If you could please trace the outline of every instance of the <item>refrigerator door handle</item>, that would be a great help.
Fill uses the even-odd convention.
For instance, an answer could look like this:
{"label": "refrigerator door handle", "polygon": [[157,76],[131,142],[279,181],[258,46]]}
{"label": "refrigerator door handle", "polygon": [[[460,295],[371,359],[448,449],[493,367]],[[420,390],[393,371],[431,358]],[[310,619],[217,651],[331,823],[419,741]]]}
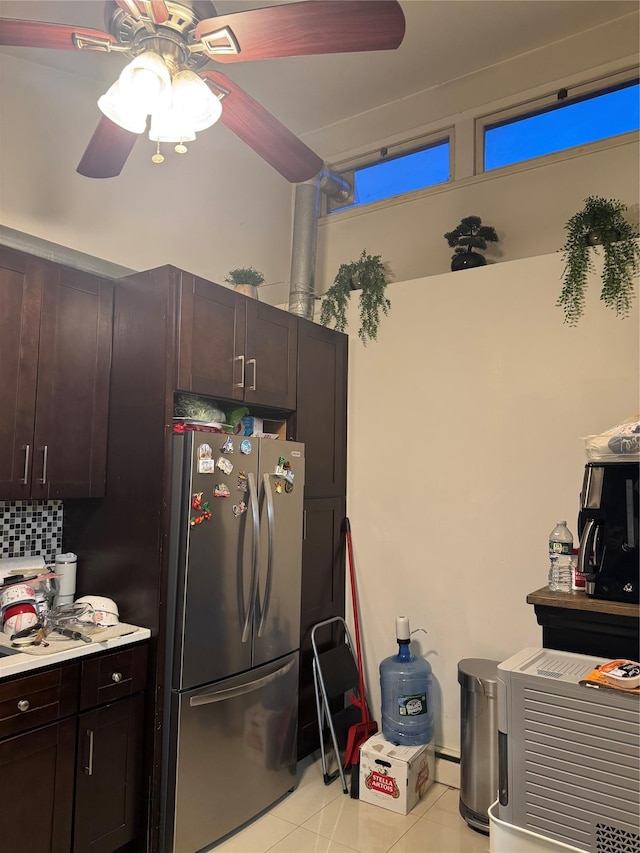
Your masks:
{"label": "refrigerator door handle", "polygon": [[295,657],[288,661],[285,665],[274,672],[256,680],[237,687],[215,691],[190,697],[189,701],[190,707],[194,707],[223,701],[244,695],[253,692],[262,688],[266,685],[273,682],[289,673],[295,665],[296,661]]}
{"label": "refrigerator door handle", "polygon": [[273,568],[274,515],[273,492],[269,473],[265,473],[263,477],[267,514],[267,567],[264,597],[261,606],[261,616],[258,631],[258,638],[262,635],[270,604],[272,584]]}
{"label": "refrigerator door handle", "polygon": [[251,579],[249,597],[246,613],[245,621],[241,639],[244,644],[248,641],[255,603],[257,584],[258,556],[259,534],[259,512],[257,486],[253,472],[248,473],[249,498],[251,513],[251,522],[253,538],[252,540],[251,561]]}

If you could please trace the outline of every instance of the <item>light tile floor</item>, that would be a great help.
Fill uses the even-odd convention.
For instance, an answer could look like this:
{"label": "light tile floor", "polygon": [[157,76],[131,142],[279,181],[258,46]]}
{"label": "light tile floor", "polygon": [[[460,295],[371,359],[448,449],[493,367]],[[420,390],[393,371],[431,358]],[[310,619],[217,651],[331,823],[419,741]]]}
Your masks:
{"label": "light tile floor", "polygon": [[307,759],[299,764],[299,787],[267,812],[227,839],[211,848],[212,853],[314,853],[489,853],[489,837],[470,829],[459,814],[459,790],[435,782],[423,798],[406,817],[379,807],[361,802],[343,794],[339,778],[328,785],[324,785],[320,761]]}

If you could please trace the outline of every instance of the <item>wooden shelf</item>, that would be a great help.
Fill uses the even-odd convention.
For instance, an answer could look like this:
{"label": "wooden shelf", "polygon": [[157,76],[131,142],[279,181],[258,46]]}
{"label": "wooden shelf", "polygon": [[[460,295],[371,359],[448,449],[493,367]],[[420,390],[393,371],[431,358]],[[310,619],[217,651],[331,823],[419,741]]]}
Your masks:
{"label": "wooden shelf", "polygon": [[533,605],[538,623],[542,627],[543,647],[607,658],[628,658],[636,660],[638,655],[640,605],[595,599],[580,591],[562,592],[552,591],[545,587],[527,595],[526,602]]}
{"label": "wooden shelf", "polygon": [[568,593],[564,592],[552,591],[546,586],[527,595],[526,600],[528,604],[574,610],[578,610],[595,613],[602,613],[640,619],[640,605],[597,599],[588,596],[582,591],[574,590]]}

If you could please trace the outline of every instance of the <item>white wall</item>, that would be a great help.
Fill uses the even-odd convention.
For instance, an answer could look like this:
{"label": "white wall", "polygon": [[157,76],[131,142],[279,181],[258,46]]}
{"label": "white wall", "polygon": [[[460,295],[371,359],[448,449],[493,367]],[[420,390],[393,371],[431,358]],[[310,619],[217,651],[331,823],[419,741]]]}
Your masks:
{"label": "white wall", "polygon": [[638,302],[631,317],[622,321],[598,302],[600,279],[590,281],[586,315],[574,330],[566,326],[555,302],[560,291],[562,262],[555,254],[391,284],[387,290],[393,307],[382,321],[378,342],[364,347],[357,338],[357,301],[349,307],[350,348],[348,430],[348,512],[352,526],[368,681],[374,711],[379,720],[378,663],[395,650],[394,618],[408,614],[413,629],[424,628],[429,633],[416,635],[417,645],[432,665],[436,682],[436,743],[454,751],[459,749],[459,709],[458,660],[475,657],[501,660],[526,645],[541,645],[541,630],[525,595],[547,584],[546,541],[556,519],[567,518],[574,537],[585,458],[581,437],[602,431],[639,411]]}
{"label": "white wall", "polygon": [[105,87],[102,83],[0,53],[0,222],[7,227],[134,269],[147,269],[169,263],[220,283],[230,268],[253,265],[264,272],[268,282],[289,281],[291,252],[291,185],[221,125],[201,134],[184,156],[167,152],[164,164],[155,166],[150,159],[155,147],[145,138],[139,139],[120,176],[104,180],[90,180],[74,171],[101,115],[95,103]]}

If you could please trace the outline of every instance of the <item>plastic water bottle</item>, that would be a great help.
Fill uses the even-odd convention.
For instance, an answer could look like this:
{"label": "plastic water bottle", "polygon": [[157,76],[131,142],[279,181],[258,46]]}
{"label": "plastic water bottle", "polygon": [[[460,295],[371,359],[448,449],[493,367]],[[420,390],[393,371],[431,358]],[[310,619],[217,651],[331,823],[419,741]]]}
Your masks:
{"label": "plastic water bottle", "polygon": [[410,648],[410,638],[409,621],[408,617],[396,617],[396,634],[398,645],[398,654],[387,658],[379,666],[382,701],[382,733],[387,740],[397,745],[410,746],[426,744],[432,740],[434,731],[434,714],[432,698],[432,669],[427,661],[412,654]]}
{"label": "plastic water bottle", "polygon": [[573,565],[572,561],[573,547],[573,537],[566,525],[566,520],[556,521],[556,525],[549,535],[549,570],[548,583],[549,589],[555,591],[570,592],[572,587]]}

